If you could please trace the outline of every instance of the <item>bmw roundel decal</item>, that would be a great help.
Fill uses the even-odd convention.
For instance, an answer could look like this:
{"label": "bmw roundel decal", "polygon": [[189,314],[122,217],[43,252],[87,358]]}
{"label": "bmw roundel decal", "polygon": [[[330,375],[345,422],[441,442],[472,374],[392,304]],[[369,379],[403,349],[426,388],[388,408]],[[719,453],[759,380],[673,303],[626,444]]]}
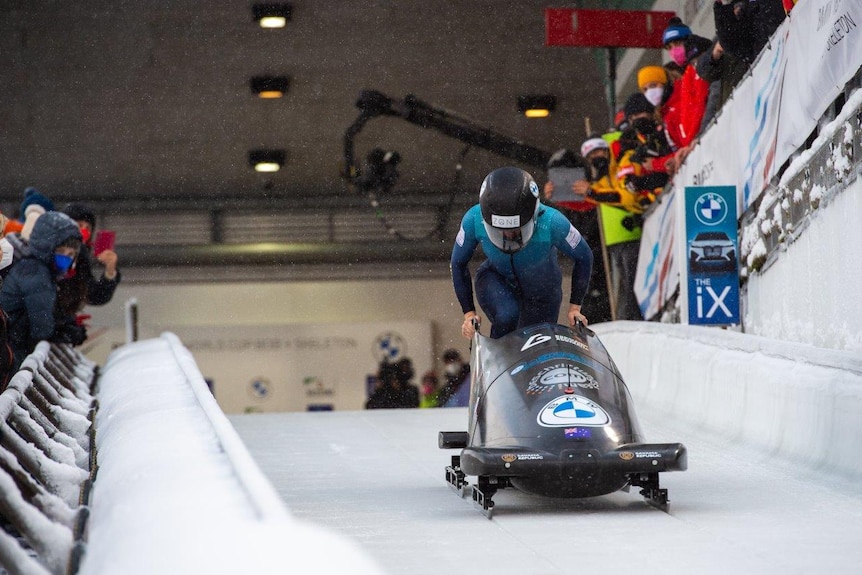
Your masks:
{"label": "bmw roundel decal", "polygon": [[595,402],[582,396],[574,395],[565,395],[552,400],[541,409],[537,417],[538,424],[545,427],[569,427],[573,426],[600,427],[610,424],[611,420],[607,412]]}
{"label": "bmw roundel decal", "polygon": [[703,224],[707,226],[714,226],[723,222],[728,215],[728,207],[726,202],[723,197],[718,194],[710,192],[702,195],[696,199],[694,212],[697,219]]}

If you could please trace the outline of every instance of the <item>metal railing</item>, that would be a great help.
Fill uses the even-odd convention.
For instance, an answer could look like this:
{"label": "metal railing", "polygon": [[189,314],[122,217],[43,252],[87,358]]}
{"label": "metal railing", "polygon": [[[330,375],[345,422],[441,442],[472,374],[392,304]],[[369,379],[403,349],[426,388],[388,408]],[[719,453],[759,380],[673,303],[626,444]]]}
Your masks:
{"label": "metal railing", "polygon": [[[765,271],[779,256],[784,245],[792,242],[804,232],[812,214],[825,205],[854,181],[862,170],[862,140],[859,136],[862,125],[862,105],[847,105],[837,114],[831,111],[822,119],[822,125],[832,123],[832,130],[815,139],[809,148],[802,150],[804,164],[800,169],[795,162],[791,163],[792,173],[771,183],[759,200],[743,215],[740,225],[742,260],[746,265],[746,275]],[[845,90],[848,95],[859,86],[859,75]]]}
{"label": "metal railing", "polygon": [[83,535],[89,513],[87,505],[96,469],[93,422],[98,405],[93,395],[99,367],[70,346],[40,342],[0,395],[0,542],[0,571],[14,575],[69,575],[76,572],[85,548]]}

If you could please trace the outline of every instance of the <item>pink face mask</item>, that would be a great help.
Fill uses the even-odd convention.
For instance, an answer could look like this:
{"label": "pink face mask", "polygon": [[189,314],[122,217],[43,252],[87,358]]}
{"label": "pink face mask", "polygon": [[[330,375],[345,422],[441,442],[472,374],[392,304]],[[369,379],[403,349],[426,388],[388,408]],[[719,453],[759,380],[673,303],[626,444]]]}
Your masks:
{"label": "pink face mask", "polygon": [[669,53],[671,58],[677,65],[682,66],[687,62],[686,54],[686,50],[684,45],[678,45],[670,48]]}

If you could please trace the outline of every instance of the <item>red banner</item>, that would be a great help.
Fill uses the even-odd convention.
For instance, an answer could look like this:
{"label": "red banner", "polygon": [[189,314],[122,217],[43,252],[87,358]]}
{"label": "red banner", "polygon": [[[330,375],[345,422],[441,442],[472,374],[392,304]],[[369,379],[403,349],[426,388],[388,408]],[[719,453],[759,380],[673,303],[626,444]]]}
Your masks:
{"label": "red banner", "polygon": [[545,12],[546,34],[545,46],[619,47],[646,48],[663,48],[662,35],[675,13],[666,11],[587,10],[562,8],[546,8]]}

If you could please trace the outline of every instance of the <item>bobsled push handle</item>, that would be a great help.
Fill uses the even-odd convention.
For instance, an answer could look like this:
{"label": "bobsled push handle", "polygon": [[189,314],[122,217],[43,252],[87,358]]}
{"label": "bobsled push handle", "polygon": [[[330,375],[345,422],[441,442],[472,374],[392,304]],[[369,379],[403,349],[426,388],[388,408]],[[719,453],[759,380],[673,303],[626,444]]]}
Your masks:
{"label": "bobsled push handle", "polygon": [[579,320],[576,320],[574,328],[574,331],[584,336],[590,336],[595,335],[593,331],[587,327],[588,326]]}
{"label": "bobsled push handle", "polygon": [[471,320],[472,327],[474,328],[474,333],[470,341],[470,347],[471,357],[473,351],[474,345],[477,341],[480,334],[480,329],[481,321],[478,316],[474,316]]}

